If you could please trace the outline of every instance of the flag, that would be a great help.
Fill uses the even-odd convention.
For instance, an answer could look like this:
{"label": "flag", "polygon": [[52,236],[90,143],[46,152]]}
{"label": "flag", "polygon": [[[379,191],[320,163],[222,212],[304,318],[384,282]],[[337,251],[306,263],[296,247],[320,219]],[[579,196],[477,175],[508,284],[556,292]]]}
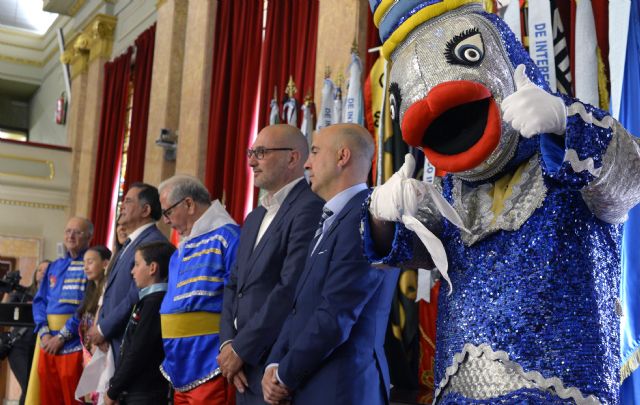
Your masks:
{"label": "flag", "polygon": [[310,146],[311,144],[311,139],[313,131],[314,125],[314,105],[312,101],[310,96],[308,96],[301,108],[303,113],[302,117],[301,131],[307,140]]}
{"label": "flag", "polygon": [[[640,372],[638,368],[640,361],[640,253],[638,247],[640,243],[640,206],[637,206],[629,212],[629,218],[624,226],[622,252],[622,269],[620,290],[621,328],[621,393],[620,404],[640,404]],[[632,0],[630,12],[620,103],[619,121],[631,134],[640,135],[640,75],[638,67],[640,63],[640,5],[638,0]]]}
{"label": "flag", "polygon": [[576,2],[575,21],[574,33],[575,37],[574,61],[575,65],[574,70],[574,74],[575,96],[583,102],[590,104],[594,106],[599,106],[598,75],[597,41],[595,24],[591,0],[581,0]]}
{"label": "flag", "polygon": [[288,97],[284,103],[283,108],[283,120],[288,124],[297,127],[297,117],[298,113],[297,102],[294,97]]}
{"label": "flag", "polygon": [[528,7],[528,23],[529,53],[531,58],[537,66],[553,92],[556,92],[556,84],[555,63],[551,17],[550,3],[547,1],[530,1]]}
{"label": "flag", "polygon": [[276,99],[275,98],[271,100],[270,105],[269,125],[273,125],[281,123],[280,122],[279,111],[279,107]]}
{"label": "flag", "polygon": [[557,8],[556,0],[551,0],[552,25],[553,33],[554,54],[556,78],[557,91],[570,96],[572,95],[572,81],[570,65],[570,57],[564,28],[558,7]]}
{"label": "flag", "polygon": [[335,86],[333,82],[329,77],[325,77],[322,92],[321,112],[316,126],[316,131],[317,131],[332,124],[333,106],[334,94],[335,90]]}
{"label": "flag", "polygon": [[331,124],[337,124],[342,122],[342,110],[343,106],[342,93],[341,85],[342,84],[338,83],[335,88],[333,100],[332,113],[332,117]]}
{"label": "flag", "polygon": [[343,117],[341,122],[348,123],[354,123],[364,125],[364,106],[361,79],[362,81],[362,63],[357,53],[353,52],[351,55],[352,59],[349,68],[349,80],[347,86],[347,96],[344,102]]}
{"label": "flag", "polygon": [[521,32],[520,8],[520,4],[519,0],[510,0],[506,7],[503,17],[504,20],[513,32],[518,40],[522,43]]}
{"label": "flag", "polygon": [[377,185],[382,184],[382,140],[385,136],[384,133],[391,130],[390,118],[388,108],[383,117],[383,105],[386,101],[385,94],[385,86],[386,82],[385,75],[385,70],[386,60],[380,56],[373,64],[366,81],[364,95],[366,109],[367,127],[374,136],[376,153],[375,154],[372,177],[373,177],[373,184]]}

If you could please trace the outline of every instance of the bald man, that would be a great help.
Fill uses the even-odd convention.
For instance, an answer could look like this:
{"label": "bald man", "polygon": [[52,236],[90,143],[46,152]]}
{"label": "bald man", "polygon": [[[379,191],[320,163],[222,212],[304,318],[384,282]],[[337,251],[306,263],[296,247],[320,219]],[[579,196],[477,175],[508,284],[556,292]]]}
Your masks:
{"label": "bald man", "polygon": [[264,404],[261,383],[266,358],[290,310],[294,291],[305,262],[309,246],[321,215],[323,201],[312,192],[304,177],[304,164],[309,154],[307,141],[299,129],[289,125],[275,125],[264,128],[258,135],[252,147],[248,152],[248,162],[253,171],[255,185],[266,191],[260,205],[247,216],[241,234],[235,267],[232,271],[230,282],[226,285],[220,336],[222,341],[218,362],[224,376],[234,383],[238,389],[237,404]]}
{"label": "bald man", "polygon": [[275,404],[289,400],[294,404],[363,404],[372,405],[389,403],[389,374],[383,346],[391,301],[398,276],[397,271],[373,269],[364,256],[360,232],[360,222],[363,204],[370,191],[365,183],[371,166],[374,149],[372,137],[363,127],[352,124],[340,124],[327,127],[316,134],[306,166],[309,171],[312,190],[326,201],[322,218],[311,244],[302,276],[299,281],[288,317],[269,357],[262,383],[265,402]]}
{"label": "bald man", "polygon": [[[74,393],[82,372],[82,348],[78,333],[79,319],[73,316],[84,297],[86,278],[83,268],[83,257],[93,235],[93,224],[87,219],[79,217],[72,217],[68,221],[64,230],[64,245],[67,252],[65,256],[52,262],[47,269],[33,302],[33,314],[40,345],[38,349],[36,368],[32,366],[32,370],[27,401],[32,398],[34,403],[47,404],[76,403]],[[39,389],[35,381],[35,371],[39,379]]]}

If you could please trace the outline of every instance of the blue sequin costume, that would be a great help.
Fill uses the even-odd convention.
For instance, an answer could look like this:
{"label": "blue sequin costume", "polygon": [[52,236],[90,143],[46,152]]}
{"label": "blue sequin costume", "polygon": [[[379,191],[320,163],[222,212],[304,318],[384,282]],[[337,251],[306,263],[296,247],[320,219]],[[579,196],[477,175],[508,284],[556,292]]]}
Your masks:
{"label": "blue sequin costume", "polygon": [[[452,292],[446,288],[440,294],[435,363],[436,401],[440,403],[521,403],[544,404],[587,403],[618,404],[619,376],[619,320],[616,314],[620,269],[621,224],[626,217],[626,212],[640,200],[640,147],[620,125],[603,111],[563,96],[567,111],[567,128],[564,135],[542,134],[531,139],[521,139],[508,164],[488,178],[472,181],[449,175],[441,183],[443,194],[460,215],[470,233],[465,233],[440,217],[428,200],[421,207],[418,218],[439,234],[447,253]],[[428,266],[429,258],[411,233],[398,223],[392,249],[386,257],[377,257],[371,241],[368,214],[363,214],[363,234],[366,252],[372,262],[388,264],[404,263],[418,267]],[[494,26],[502,39],[512,66],[525,63],[530,80],[548,90],[539,72],[503,22],[493,15],[475,12]],[[494,205],[497,181],[506,178],[507,185],[503,207],[496,211]]]}
{"label": "blue sequin costume", "polygon": [[175,389],[182,392],[190,390],[221,374],[216,360],[220,344],[219,333],[219,318],[216,324],[206,325],[207,332],[186,333],[188,336],[166,338],[165,333],[165,315],[200,313],[220,314],[222,310],[224,284],[228,281],[231,269],[235,261],[240,229],[216,200],[211,207],[194,225],[192,233],[173,254],[169,267],[168,289],[160,308],[165,356],[161,369],[162,373],[173,385]]}

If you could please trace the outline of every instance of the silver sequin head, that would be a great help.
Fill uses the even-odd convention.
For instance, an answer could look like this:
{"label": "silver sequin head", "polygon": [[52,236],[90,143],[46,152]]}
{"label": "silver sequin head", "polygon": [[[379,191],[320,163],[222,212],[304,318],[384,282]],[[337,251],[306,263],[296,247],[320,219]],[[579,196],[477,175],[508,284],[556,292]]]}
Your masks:
{"label": "silver sequin head", "polygon": [[[513,68],[506,51],[500,34],[494,25],[480,14],[473,12],[482,9],[476,5],[468,5],[447,13],[428,21],[416,28],[392,54],[392,67],[390,72],[392,113],[401,123],[405,113],[410,106],[426,97],[430,90],[437,85],[449,81],[470,81],[480,83],[490,91],[495,101],[499,105],[505,97],[514,93]],[[494,176],[513,157],[518,141],[518,134],[507,124],[503,122],[499,145],[483,163],[468,171],[457,173],[460,177],[472,180],[478,180]],[[465,40],[470,46],[464,47]],[[480,48],[481,55],[476,51]],[[481,60],[477,61],[479,55]]]}

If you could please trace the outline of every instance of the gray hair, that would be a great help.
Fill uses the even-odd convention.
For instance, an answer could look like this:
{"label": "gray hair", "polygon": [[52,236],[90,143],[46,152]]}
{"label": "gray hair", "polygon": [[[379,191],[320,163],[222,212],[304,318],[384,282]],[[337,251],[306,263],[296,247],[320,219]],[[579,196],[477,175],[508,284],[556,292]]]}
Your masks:
{"label": "gray hair", "polygon": [[87,235],[89,239],[93,236],[94,232],[94,226],[92,222],[88,219],[84,217],[76,216],[74,216],[69,219],[74,218],[81,220],[84,224],[86,228]]}
{"label": "gray hair", "polygon": [[190,197],[197,203],[205,205],[210,205],[211,201],[210,193],[200,180],[194,176],[179,174],[171,177],[161,182],[158,188],[161,194],[165,189],[169,189],[168,199],[171,204],[175,203],[187,197]]}

